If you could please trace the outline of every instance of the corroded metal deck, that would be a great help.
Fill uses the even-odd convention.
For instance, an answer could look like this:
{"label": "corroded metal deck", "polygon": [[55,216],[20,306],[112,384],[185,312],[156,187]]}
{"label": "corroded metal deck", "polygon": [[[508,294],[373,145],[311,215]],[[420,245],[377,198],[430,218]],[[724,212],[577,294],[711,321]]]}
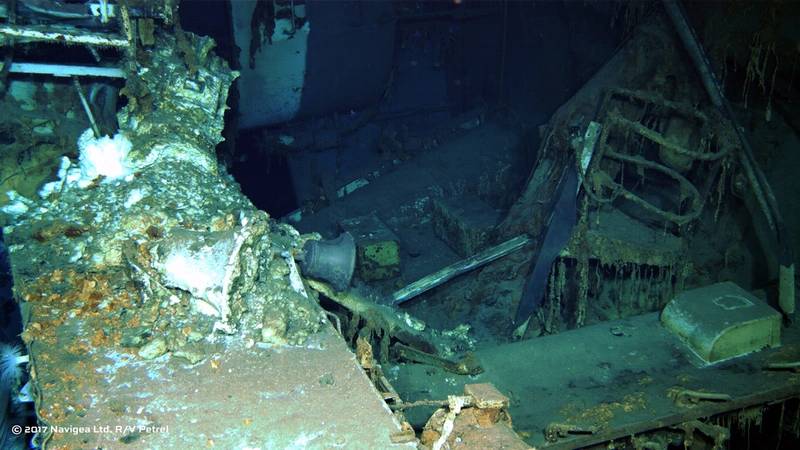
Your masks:
{"label": "corroded metal deck", "polygon": [[[62,361],[74,370],[62,373],[60,359],[68,353],[55,346],[33,345],[32,355],[36,361],[41,390],[40,411],[59,411],[58,420],[51,420],[50,425],[63,427],[49,437],[46,448],[160,448],[164,449],[211,448],[237,449],[274,448],[400,448],[390,442],[390,434],[400,430],[399,425],[342,340],[329,326],[305,347],[247,347],[236,341],[219,343],[206,359],[194,365],[173,356],[165,355],[153,361],[144,361],[132,354],[94,352],[77,365]],[[53,405],[51,398],[64,398],[64,389],[77,405]],[[82,367],[86,374],[74,373],[77,367]]]}
{"label": "corroded metal deck", "polygon": [[[510,411],[516,431],[530,444],[538,448],[571,449],[627,437],[646,431],[678,424],[696,419],[800,396],[800,372],[763,370],[768,363],[790,362],[800,360],[800,328],[796,325],[783,329],[782,346],[706,367],[674,336],[660,324],[658,312],[626,319],[598,324],[553,335],[481,350],[476,353],[486,372],[473,377],[448,374],[440,377],[432,367],[408,364],[400,366],[398,371],[389,371],[394,387],[407,402],[425,398],[443,398],[449,394],[457,394],[464,383],[489,382],[510,398]],[[669,396],[671,390],[680,388],[731,395],[729,401],[703,402],[690,406],[676,404]],[[550,424],[566,424],[595,432],[574,434],[552,442],[545,441],[544,431]]]}

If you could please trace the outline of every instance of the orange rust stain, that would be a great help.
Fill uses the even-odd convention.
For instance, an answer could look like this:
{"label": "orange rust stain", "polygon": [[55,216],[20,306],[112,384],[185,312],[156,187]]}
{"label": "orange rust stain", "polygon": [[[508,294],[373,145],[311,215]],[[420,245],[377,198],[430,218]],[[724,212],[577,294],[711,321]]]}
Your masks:
{"label": "orange rust stain", "polygon": [[94,333],[90,341],[93,347],[98,347],[103,346],[109,342],[108,338],[103,331],[98,329]]}

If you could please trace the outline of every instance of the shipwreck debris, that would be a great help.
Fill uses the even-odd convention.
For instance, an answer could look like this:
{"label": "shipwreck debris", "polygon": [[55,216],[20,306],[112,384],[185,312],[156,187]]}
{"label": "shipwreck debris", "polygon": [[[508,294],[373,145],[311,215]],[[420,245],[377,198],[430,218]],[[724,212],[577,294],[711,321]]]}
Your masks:
{"label": "shipwreck debris", "polygon": [[509,399],[490,384],[465,384],[463,395],[450,395],[446,401],[439,401],[446,405],[436,410],[424,426],[421,436],[421,443],[433,449],[447,448],[459,443],[469,448],[488,448],[527,449],[531,448],[512,430],[511,417],[508,412]]}
{"label": "shipwreck debris", "polygon": [[708,392],[693,390],[681,387],[674,387],[667,391],[667,396],[673,400],[677,405],[685,407],[692,407],[702,402],[724,402],[731,401],[732,398],[729,394],[713,392]]}
{"label": "shipwreck debris", "polygon": [[714,106],[722,112],[730,123],[741,145],[737,156],[744,170],[755,200],[775,237],[774,251],[778,258],[779,300],[780,308],[790,321],[794,315],[796,302],[794,257],[787,228],[772,188],[753,154],[753,148],[737,119],[731,106],[725,96],[724,92],[703,48],[698,41],[695,33],[688,21],[682,5],[676,0],[663,0],[664,7],[703,82],[704,87]]}
{"label": "shipwreck debris", "polygon": [[484,371],[474,354],[468,353],[457,361],[453,361],[409,347],[400,343],[395,343],[392,347],[392,351],[399,359],[433,366],[441,368],[448,372],[454,373],[460,375],[478,375]]}
{"label": "shipwreck debris", "polygon": [[512,253],[522,248],[532,241],[527,235],[520,235],[495,246],[489,248],[467,258],[450,265],[434,273],[424,277],[399,290],[392,294],[392,303],[395,305],[401,304],[459,275],[475,269]]}
{"label": "shipwreck debris", "polygon": [[549,442],[557,442],[559,439],[567,437],[571,435],[594,434],[598,432],[599,427],[591,425],[589,426],[585,426],[573,424],[559,423],[549,423],[544,431],[545,439]]}
{"label": "shipwreck debris", "polygon": [[[88,410],[82,399],[107,377],[140,365],[183,364],[197,364],[215,353],[216,347],[233,343],[243,348],[304,345],[324,327],[325,315],[319,306],[292,286],[292,274],[282,255],[293,251],[302,242],[298,232],[258,211],[219,167],[213,147],[220,142],[228,88],[237,75],[210,51],[214,41],[184,33],[180,51],[174,35],[155,33],[156,42],[145,60],[129,61],[141,69],[129,74],[124,92],[130,100],[118,115],[120,130],[113,138],[97,138],[91,129],[83,133],[79,162],[65,156],[60,177],[39,197],[24,200],[13,224],[4,229],[14,272],[15,292],[29,316],[22,337],[30,353],[32,390],[36,393],[37,418],[42,425],[68,425],[76,417],[72,412]],[[47,433],[38,437],[39,444],[66,445],[71,436]],[[107,373],[88,369],[106,366],[108,359],[115,361]],[[186,52],[192,53],[193,72],[187,71]]]}

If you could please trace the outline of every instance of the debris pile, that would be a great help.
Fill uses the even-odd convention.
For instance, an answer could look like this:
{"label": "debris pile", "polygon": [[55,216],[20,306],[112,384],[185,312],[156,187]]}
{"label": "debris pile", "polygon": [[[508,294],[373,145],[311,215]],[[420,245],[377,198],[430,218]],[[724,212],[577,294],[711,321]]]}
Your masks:
{"label": "debris pile", "polygon": [[[214,41],[183,34],[179,43],[172,36],[163,36],[144,62],[138,62],[123,92],[130,100],[118,117],[121,130],[113,137],[95,138],[88,129],[80,139],[80,158],[63,157],[58,179],[42,188],[37,199],[13,193],[14,201],[2,210],[11,224],[4,229],[14,272],[16,296],[21,300],[25,326],[22,336],[31,353],[31,378],[42,399],[36,406],[42,423],[65,423],[93,400],[80,397],[83,383],[102,383],[102,376],[82,376],[90,369],[126,354],[138,354],[121,360],[154,359],[169,353],[193,364],[206,359],[208,345],[234,340],[245,345],[301,345],[320,328],[325,316],[312,300],[293,289],[289,281],[290,268],[282,256],[300,244],[300,234],[287,225],[278,225],[242,195],[237,184],[218,167],[213,147],[220,141],[228,87],[237,74],[210,52]],[[193,67],[187,70],[186,52],[192,53]]]}

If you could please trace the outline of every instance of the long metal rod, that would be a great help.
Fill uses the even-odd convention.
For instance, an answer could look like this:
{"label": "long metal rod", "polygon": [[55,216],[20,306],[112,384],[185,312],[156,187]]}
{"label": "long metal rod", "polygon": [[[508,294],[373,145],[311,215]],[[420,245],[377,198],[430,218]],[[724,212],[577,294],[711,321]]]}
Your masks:
{"label": "long metal rod", "polygon": [[485,250],[468,258],[461,260],[422,278],[408,285],[392,294],[392,303],[395,305],[400,304],[429,290],[446,282],[459,275],[477,268],[520,249],[532,241],[527,235],[520,235],[498,245]]}
{"label": "long metal rod", "polygon": [[62,43],[117,47],[124,48],[129,46],[128,40],[118,36],[100,33],[88,33],[72,28],[63,28],[36,26],[19,26],[7,24],[0,24],[0,35],[5,35],[17,38],[39,41],[46,41]]}
{"label": "long metal rod", "polygon": [[664,7],[693,62],[700,76],[712,103],[724,113],[732,123],[742,147],[740,160],[757,201],[770,227],[775,235],[778,247],[777,254],[780,267],[780,307],[790,317],[795,311],[794,261],[793,252],[788,237],[788,233],[773,192],[765,176],[758,165],[753,153],[753,149],[743,129],[738,122],[706,55],[686,17],[684,10],[678,0],[663,0]]}
{"label": "long metal rod", "polygon": [[125,72],[121,69],[113,67],[101,67],[53,64],[33,63],[11,63],[9,70],[12,73],[42,74],[60,77],[83,76],[103,77],[112,78],[125,78]]}
{"label": "long metal rod", "polygon": [[79,96],[82,105],[90,123],[92,130],[94,134],[95,138],[100,138],[101,134],[98,126],[95,120],[89,104],[84,94],[78,78],[77,76],[73,76],[72,78],[74,86]]}
{"label": "long metal rod", "polygon": [[667,13],[672,21],[676,31],[684,45],[701,77],[701,80],[714,105],[719,108],[723,107],[723,97],[713,72],[707,60],[703,50],[700,46],[694,33],[683,12],[679,3],[675,0],[664,0],[663,2]]}

